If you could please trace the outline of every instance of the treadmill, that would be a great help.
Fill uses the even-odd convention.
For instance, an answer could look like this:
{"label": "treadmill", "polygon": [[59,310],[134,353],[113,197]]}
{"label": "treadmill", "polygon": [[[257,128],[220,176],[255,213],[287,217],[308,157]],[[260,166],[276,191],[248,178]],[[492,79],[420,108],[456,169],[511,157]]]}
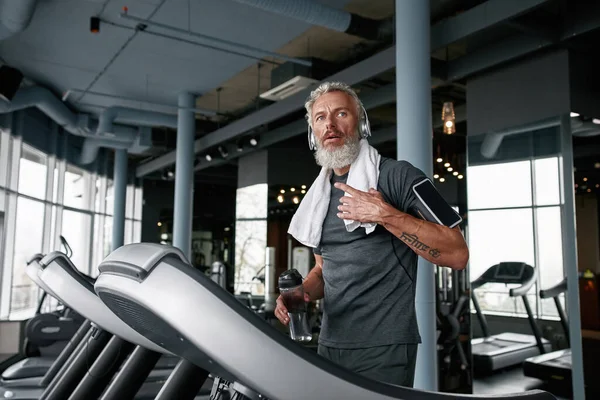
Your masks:
{"label": "treadmill", "polygon": [[[0,397],[23,400],[43,399],[48,400],[72,398],[90,398],[100,395],[118,371],[121,380],[127,380],[133,391],[131,398],[138,392],[137,398],[153,398],[172,371],[178,358],[171,356],[162,358],[159,366],[157,362],[161,355],[170,353],[132,330],[110,312],[98,298],[93,290],[93,279],[79,272],[66,255],[60,252],[54,252],[30,264],[27,269],[28,275],[45,290],[64,304],[87,318],[71,346],[71,354],[65,356],[61,353],[62,361],[57,360],[46,376],[19,380],[0,388]],[[134,346],[127,341],[132,339],[144,345],[144,348],[134,350]]]}
{"label": "treadmill", "polygon": [[[569,388],[572,384],[571,365],[571,349],[563,349],[529,358],[524,361],[523,366],[523,371],[524,375],[542,380],[546,382],[559,382],[569,386]],[[540,299],[551,298],[554,300],[558,312],[567,343],[569,343],[569,335],[568,322],[564,311],[560,303],[559,295],[567,291],[567,278],[556,285],[546,290],[540,290]]]}
{"label": "treadmill", "polygon": [[[148,243],[128,244],[114,251],[99,265],[100,274],[95,283],[95,290],[102,301],[120,318],[134,329],[156,343],[160,343],[168,350],[183,357],[197,368],[198,377],[190,373],[187,381],[180,380],[181,385],[204,377],[209,371],[225,381],[234,383],[230,388],[235,391],[235,396],[225,398],[294,400],[311,399],[386,399],[425,400],[489,398],[482,396],[424,391],[378,382],[333,363],[300,344],[294,342],[242,304],[235,297],[190,265],[181,252],[174,247]],[[505,397],[497,395],[488,397],[534,400],[556,399],[549,393],[537,390],[511,394]],[[179,400],[191,398],[193,391],[180,392]],[[157,400],[168,398],[159,394]],[[216,395],[219,388],[212,387]],[[215,396],[210,399],[224,398]]]}
{"label": "treadmill", "polygon": [[[35,317],[27,323],[26,329],[34,332],[38,332],[42,329],[50,329],[56,332],[54,336],[63,340],[67,340],[67,344],[73,337],[82,324],[75,326],[72,322],[51,316],[44,317],[40,312],[43,300],[47,295],[56,298],[45,284],[39,280],[38,275],[39,266],[37,263],[45,256],[40,253],[36,253],[26,261],[26,272],[29,278],[42,289],[44,293],[38,307]],[[58,357],[37,356],[21,358],[5,369],[0,377],[0,386],[10,385],[23,379],[28,378],[38,378],[44,376],[49,371]],[[61,245],[64,247],[67,257],[71,257],[73,252],[69,244],[64,236],[60,235]],[[72,312],[70,308],[66,307],[67,312]]]}
{"label": "treadmill", "polygon": [[[539,328],[536,323],[527,296],[528,291],[535,284],[538,270],[523,262],[502,262],[491,267],[478,278],[471,283],[471,296],[483,333],[483,337],[471,340],[474,371],[478,374],[489,374],[500,369],[521,364],[528,358],[552,351],[551,344],[547,339],[543,338]],[[475,290],[488,283],[517,284],[521,286],[509,289],[509,296],[514,297],[521,297],[526,311],[533,335],[506,332],[490,336],[486,319],[482,312],[475,294]]]}

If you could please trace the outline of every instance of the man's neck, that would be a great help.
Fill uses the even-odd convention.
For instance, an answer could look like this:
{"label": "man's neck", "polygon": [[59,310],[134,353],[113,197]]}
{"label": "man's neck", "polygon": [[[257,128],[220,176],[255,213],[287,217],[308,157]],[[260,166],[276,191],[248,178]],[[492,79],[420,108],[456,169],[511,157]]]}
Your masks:
{"label": "man's neck", "polygon": [[350,165],[347,166],[342,168],[334,168],[333,170],[336,176],[340,176],[344,175],[348,173],[350,168]]}

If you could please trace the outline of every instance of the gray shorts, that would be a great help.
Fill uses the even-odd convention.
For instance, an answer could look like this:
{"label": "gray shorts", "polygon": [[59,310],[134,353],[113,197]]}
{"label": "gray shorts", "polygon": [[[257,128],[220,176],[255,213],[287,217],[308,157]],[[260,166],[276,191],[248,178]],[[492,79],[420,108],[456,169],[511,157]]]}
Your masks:
{"label": "gray shorts", "polygon": [[318,349],[318,354],[350,370],[368,377],[375,380],[405,387],[413,387],[418,344],[398,344],[366,348],[350,349],[342,349],[329,347],[319,344]]}

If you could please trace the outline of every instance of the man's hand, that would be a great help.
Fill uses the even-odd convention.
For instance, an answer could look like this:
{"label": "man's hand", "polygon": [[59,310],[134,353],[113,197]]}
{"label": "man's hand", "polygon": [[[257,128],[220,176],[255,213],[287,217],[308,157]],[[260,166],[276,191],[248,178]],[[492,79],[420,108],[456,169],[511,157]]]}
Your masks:
{"label": "man's hand", "polygon": [[379,223],[381,220],[381,216],[386,204],[380,192],[372,188],[367,192],[363,192],[343,183],[337,182],[335,187],[351,195],[352,197],[345,195],[340,200],[341,205],[337,207],[340,212],[336,215],[342,219],[352,220],[365,223]]}
{"label": "man's hand", "polygon": [[[289,324],[289,320],[288,311],[285,305],[283,297],[280,295],[276,300],[276,307],[274,313],[277,318],[282,324],[286,326]],[[310,302],[310,298],[308,293],[304,293],[304,299],[306,303]]]}

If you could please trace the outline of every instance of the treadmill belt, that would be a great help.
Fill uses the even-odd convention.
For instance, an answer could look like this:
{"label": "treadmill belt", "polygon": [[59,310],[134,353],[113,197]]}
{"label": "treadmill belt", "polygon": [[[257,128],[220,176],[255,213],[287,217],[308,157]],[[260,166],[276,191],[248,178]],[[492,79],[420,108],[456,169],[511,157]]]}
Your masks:
{"label": "treadmill belt", "polygon": [[479,343],[475,346],[478,354],[483,354],[496,351],[496,350],[514,345],[514,342],[501,340],[494,340],[492,341]]}
{"label": "treadmill belt", "polygon": [[571,359],[571,355],[570,353],[557,358],[550,360],[546,361],[544,364],[558,368],[563,368],[570,369],[572,363]]}

